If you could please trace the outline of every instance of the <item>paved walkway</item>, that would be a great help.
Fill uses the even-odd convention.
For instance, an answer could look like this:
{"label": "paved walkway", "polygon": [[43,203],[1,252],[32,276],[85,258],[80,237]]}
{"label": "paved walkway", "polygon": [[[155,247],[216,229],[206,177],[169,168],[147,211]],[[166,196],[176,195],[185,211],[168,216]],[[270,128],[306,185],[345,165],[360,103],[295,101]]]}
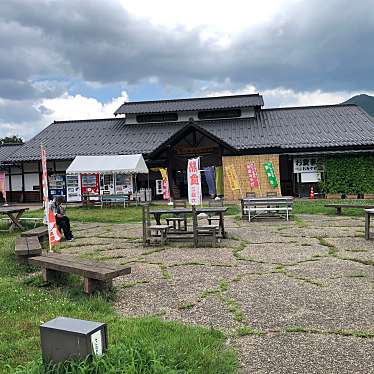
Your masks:
{"label": "paved walkway", "polygon": [[229,337],[229,343],[238,350],[243,373],[374,373],[374,241],[365,241],[363,237],[363,220],[358,218],[310,215],[302,215],[292,222],[275,221],[243,222],[228,220],[229,239],[222,242],[219,248],[155,247],[143,249],[141,241],[141,225],[82,224],[76,227],[76,242],[64,244],[66,251],[88,257],[132,265],[132,275],[119,278],[115,281],[118,292],[117,310],[124,315],[154,315],[191,324],[200,324],[224,330]]}

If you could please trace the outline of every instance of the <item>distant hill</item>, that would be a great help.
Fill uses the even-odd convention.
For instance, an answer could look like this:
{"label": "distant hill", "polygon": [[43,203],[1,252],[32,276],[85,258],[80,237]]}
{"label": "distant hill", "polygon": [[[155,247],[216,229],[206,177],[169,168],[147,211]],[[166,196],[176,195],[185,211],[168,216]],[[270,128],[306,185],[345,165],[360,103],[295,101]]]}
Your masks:
{"label": "distant hill", "polygon": [[359,106],[363,109],[370,115],[374,117],[374,97],[365,94],[362,94],[354,96],[342,104],[355,104]]}

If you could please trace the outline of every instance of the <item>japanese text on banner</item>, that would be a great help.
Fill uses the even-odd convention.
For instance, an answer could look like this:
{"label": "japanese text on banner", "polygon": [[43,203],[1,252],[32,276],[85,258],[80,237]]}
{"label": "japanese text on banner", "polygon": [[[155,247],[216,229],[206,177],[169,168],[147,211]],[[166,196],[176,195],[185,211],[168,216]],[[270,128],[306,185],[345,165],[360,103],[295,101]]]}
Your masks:
{"label": "japanese text on banner", "polygon": [[265,172],[268,178],[268,180],[270,184],[273,188],[276,188],[278,185],[277,179],[275,173],[272,162],[265,162],[264,165]]}
{"label": "japanese text on banner", "polygon": [[163,198],[164,200],[168,200],[170,197],[170,193],[168,176],[167,169],[165,168],[160,168],[159,170],[161,174],[163,182]]}
{"label": "japanese text on banner", "polygon": [[249,181],[250,188],[258,188],[259,186],[259,181],[255,164],[253,161],[249,161],[247,165],[247,169]]}
{"label": "japanese text on banner", "polygon": [[232,191],[240,190],[240,187],[238,178],[235,169],[233,164],[225,166],[225,170],[227,174],[230,185]]}
{"label": "japanese text on banner", "polygon": [[200,163],[200,159],[198,158],[188,160],[187,170],[188,190],[189,203],[192,205],[197,205],[201,203],[202,196],[201,191],[201,182]]}

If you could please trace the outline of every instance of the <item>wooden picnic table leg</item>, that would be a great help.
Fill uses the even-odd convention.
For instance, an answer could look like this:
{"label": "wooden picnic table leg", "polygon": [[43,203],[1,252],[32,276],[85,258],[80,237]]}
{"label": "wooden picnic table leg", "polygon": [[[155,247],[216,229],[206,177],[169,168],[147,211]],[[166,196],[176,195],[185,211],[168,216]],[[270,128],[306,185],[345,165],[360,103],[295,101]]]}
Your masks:
{"label": "wooden picnic table leg", "polygon": [[224,213],[222,212],[220,212],[220,223],[222,235],[223,240],[224,239],[226,238],[226,234],[224,224]]}
{"label": "wooden picnic table leg", "polygon": [[370,214],[367,212],[365,212],[365,239],[368,240],[370,239]]}
{"label": "wooden picnic table leg", "polygon": [[11,232],[13,231],[15,227],[17,227],[22,230],[23,229],[24,229],[22,225],[21,225],[19,221],[21,216],[22,216],[23,212],[24,211],[21,211],[17,213],[15,217],[14,216],[12,213],[9,213],[7,214],[11,221],[10,227],[9,228],[9,232]]}
{"label": "wooden picnic table leg", "polygon": [[156,225],[160,225],[161,223],[161,214],[155,213],[154,215],[156,223],[158,224]]}

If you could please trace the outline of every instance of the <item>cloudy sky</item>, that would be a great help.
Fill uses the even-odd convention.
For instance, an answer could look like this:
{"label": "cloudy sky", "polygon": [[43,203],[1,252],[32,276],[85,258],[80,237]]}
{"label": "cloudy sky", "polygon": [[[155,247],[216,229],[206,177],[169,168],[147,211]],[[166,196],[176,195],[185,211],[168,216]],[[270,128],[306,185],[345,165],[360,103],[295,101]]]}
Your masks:
{"label": "cloudy sky", "polygon": [[374,8],[372,0],[232,0],[228,2],[213,0],[191,0],[187,1],[157,0],[2,0],[0,6],[0,136],[16,134],[28,139],[54,120],[109,117],[124,100],[142,100],[259,92],[263,94],[266,107],[339,103],[358,93],[374,94]]}

